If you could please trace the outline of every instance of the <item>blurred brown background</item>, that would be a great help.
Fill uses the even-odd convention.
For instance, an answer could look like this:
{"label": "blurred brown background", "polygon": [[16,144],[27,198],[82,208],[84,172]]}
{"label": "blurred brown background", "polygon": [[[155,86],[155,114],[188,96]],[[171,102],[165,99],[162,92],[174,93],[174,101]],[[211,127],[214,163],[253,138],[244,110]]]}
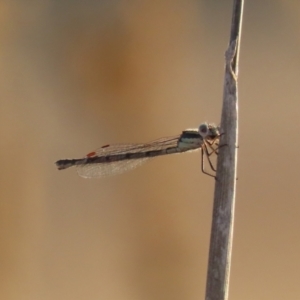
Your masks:
{"label": "blurred brown background", "polygon": [[[129,173],[99,180],[86,180],[77,176],[75,169],[58,172],[53,162],[61,158],[77,158],[104,144],[126,142],[145,142],[164,136],[177,134],[187,128],[196,127],[203,121],[220,122],[223,77],[224,53],[227,47],[231,18],[232,1],[49,1],[0,1],[1,127],[1,194],[0,223],[1,237],[0,298],[8,300],[115,299],[119,300],[162,299],[204,299],[214,181],[200,172],[200,154],[196,153],[159,158]],[[290,1],[246,1],[241,49],[239,86],[240,128],[236,214],[230,292],[230,299],[300,299],[299,271],[300,261],[299,141],[300,49],[299,37],[300,25],[300,3]]]}

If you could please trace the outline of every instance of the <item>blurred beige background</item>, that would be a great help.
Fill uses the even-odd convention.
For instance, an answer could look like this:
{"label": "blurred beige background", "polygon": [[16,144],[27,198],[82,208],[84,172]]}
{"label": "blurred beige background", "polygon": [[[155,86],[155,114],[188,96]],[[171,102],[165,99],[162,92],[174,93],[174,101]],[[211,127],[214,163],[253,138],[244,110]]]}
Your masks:
{"label": "blurred beige background", "polygon": [[[203,121],[220,122],[224,57],[229,35],[232,1],[46,1],[0,1],[0,51],[1,193],[0,225],[1,235],[0,298],[8,300],[48,300],[113,299],[119,300],[204,299],[214,181],[200,172],[200,154],[196,153],[159,158],[129,173],[99,180],[86,180],[77,176],[75,169],[58,172],[53,162],[61,158],[78,158],[106,143],[143,142],[178,133],[187,128],[196,127]],[[300,299],[299,271],[300,267],[300,196],[299,166],[300,96],[300,4],[290,1],[246,1],[241,49],[239,86],[240,128],[237,197],[230,293],[230,299]]]}

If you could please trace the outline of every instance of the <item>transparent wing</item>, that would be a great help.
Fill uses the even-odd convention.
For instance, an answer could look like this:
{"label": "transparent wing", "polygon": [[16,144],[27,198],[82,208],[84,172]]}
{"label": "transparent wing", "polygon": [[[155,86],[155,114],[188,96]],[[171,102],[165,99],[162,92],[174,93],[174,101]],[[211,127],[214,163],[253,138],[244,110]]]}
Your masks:
{"label": "transparent wing", "polygon": [[95,152],[97,156],[106,156],[120,154],[125,154],[129,152],[132,153],[143,152],[147,152],[153,150],[163,150],[172,147],[176,147],[179,139],[181,135],[176,135],[178,136],[170,137],[166,137],[158,139],[148,143],[132,144],[116,144],[104,146],[95,150],[94,152]]}
{"label": "transparent wing", "polygon": [[[148,152],[169,149],[167,148],[177,147],[178,140],[180,136],[171,137],[161,138],[152,142],[145,144],[120,144],[110,145],[104,146],[87,155],[89,157],[106,157],[108,158],[112,156],[116,157],[120,154],[120,160],[108,161],[103,162],[99,163],[88,163],[77,166],[77,171],[80,176],[86,178],[96,178],[110,176],[123,173],[131,170],[141,165],[151,158],[146,156]],[[146,157],[142,157],[135,159],[124,159],[123,155],[130,153],[144,153]]]}
{"label": "transparent wing", "polygon": [[144,159],[124,160],[106,163],[96,164],[90,164],[79,166],[77,167],[77,171],[80,176],[86,178],[97,178],[111,176],[123,173],[131,170],[141,165],[146,162],[149,158],[142,158]]}

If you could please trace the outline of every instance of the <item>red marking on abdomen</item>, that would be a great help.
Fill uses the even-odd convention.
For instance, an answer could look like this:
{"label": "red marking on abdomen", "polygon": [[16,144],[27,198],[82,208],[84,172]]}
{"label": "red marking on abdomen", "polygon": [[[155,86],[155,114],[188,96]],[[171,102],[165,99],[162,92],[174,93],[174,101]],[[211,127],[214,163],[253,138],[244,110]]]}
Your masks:
{"label": "red marking on abdomen", "polygon": [[100,148],[106,148],[110,146],[109,144],[105,145]]}

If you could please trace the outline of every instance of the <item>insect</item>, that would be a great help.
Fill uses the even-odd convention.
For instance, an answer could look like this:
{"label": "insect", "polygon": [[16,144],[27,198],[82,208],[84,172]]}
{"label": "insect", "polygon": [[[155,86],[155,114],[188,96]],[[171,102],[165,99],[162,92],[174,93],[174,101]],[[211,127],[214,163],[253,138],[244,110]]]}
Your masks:
{"label": "insect", "polygon": [[220,133],[220,128],[211,123],[203,123],[196,129],[189,129],[185,130],[179,135],[171,137],[164,137],[148,143],[138,144],[124,144],[106,145],[88,154],[84,158],[76,159],[64,159],[56,161],[56,165],[60,171],[76,165],[78,174],[85,178],[95,178],[108,176],[122,173],[133,169],[150,159],[159,156],[186,152],[201,149],[202,172],[210,176],[216,177],[204,170],[204,156],[206,156],[212,170],[216,171],[210,159],[211,154],[215,153],[218,154],[218,149]]}

